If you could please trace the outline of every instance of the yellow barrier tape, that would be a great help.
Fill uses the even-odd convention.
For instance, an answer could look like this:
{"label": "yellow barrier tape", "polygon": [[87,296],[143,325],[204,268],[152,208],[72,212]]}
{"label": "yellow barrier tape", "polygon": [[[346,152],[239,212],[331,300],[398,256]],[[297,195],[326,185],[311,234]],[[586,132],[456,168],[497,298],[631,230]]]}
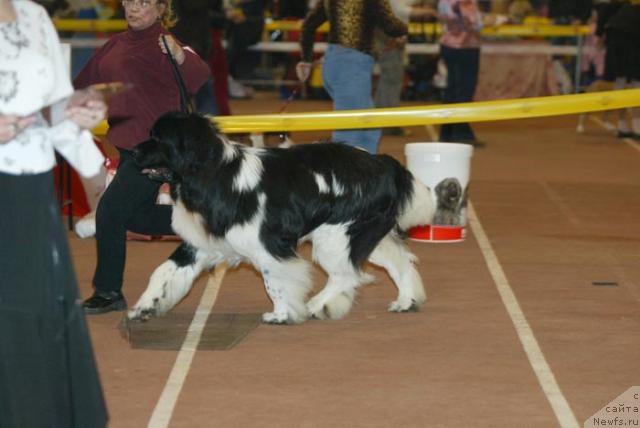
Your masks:
{"label": "yellow barrier tape", "polygon": [[310,113],[259,115],[261,116],[234,116],[216,117],[215,121],[224,133],[321,130],[370,128],[375,127],[408,126],[449,123],[491,121],[530,118],[580,113],[640,106],[640,89],[623,90],[594,93],[517,99],[429,106]]}
{"label": "yellow barrier tape", "polygon": [[[510,25],[488,26],[483,29],[481,34],[487,36],[533,36],[537,37],[546,36],[571,36],[586,35],[591,32],[591,27],[584,25],[557,25],[534,23],[525,25]],[[438,23],[409,23],[409,32],[412,34],[434,34],[439,35],[442,31],[442,25]],[[273,21],[265,24],[266,31],[301,31],[301,21]],[[329,28],[328,22],[318,28],[317,32],[328,32]]]}
{"label": "yellow barrier tape", "polygon": [[126,20],[100,20],[78,19],[62,19],[54,18],[53,21],[54,25],[58,31],[94,32],[119,32],[127,29],[127,24]]}
{"label": "yellow barrier tape", "polygon": [[581,25],[501,25],[499,26],[488,26],[484,28],[481,33],[484,36],[495,36],[542,37],[560,37],[564,36],[569,37],[584,36],[590,34],[592,30],[589,26]]}
{"label": "yellow barrier tape", "polygon": [[[539,37],[546,36],[576,36],[589,34],[591,30],[589,26],[583,25],[552,25],[535,23],[527,25],[511,25],[489,26],[482,29],[482,34],[486,36],[535,36]],[[52,20],[58,31],[96,32],[116,32],[126,30],[127,24],[125,20],[99,20],[77,19],[56,19]],[[409,28],[410,34],[440,34],[442,30],[441,25],[437,23],[410,23]],[[265,30],[270,31],[280,30],[285,31],[300,31],[302,21],[288,21],[273,21],[265,23]],[[329,31],[329,26],[327,22],[317,29],[317,32],[325,32]]]}
{"label": "yellow barrier tape", "polygon": [[[640,106],[640,89],[623,90],[581,94],[490,101],[442,105],[342,111],[259,115],[219,116],[212,119],[223,132],[228,133],[297,131],[371,128],[377,128],[397,126],[418,126],[430,124],[508,120],[572,114],[596,111],[609,110]],[[106,135],[107,126],[105,121],[92,131],[97,135]]]}

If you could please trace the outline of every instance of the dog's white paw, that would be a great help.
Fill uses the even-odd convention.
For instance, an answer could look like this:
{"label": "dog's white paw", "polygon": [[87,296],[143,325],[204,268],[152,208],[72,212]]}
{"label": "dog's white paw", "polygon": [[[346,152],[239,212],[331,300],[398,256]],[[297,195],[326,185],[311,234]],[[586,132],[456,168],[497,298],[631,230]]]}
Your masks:
{"label": "dog's white paw", "polygon": [[279,312],[269,312],[262,315],[262,321],[267,324],[275,324],[277,325],[290,324],[289,318],[287,313]]}
{"label": "dog's white paw", "polygon": [[150,298],[144,295],[143,295],[137,303],[127,312],[127,318],[132,321],[148,321],[150,318],[162,316],[167,313],[170,308],[166,307],[166,302],[160,298]]}
{"label": "dog's white paw", "polygon": [[310,315],[314,318],[319,319],[330,319],[335,320],[343,318],[352,308],[355,295],[355,290],[348,291],[343,291],[332,296],[329,300],[316,296],[307,303],[307,307]]}
{"label": "dog's white paw", "polygon": [[157,311],[155,307],[145,307],[136,305],[132,309],[127,312],[127,318],[131,321],[143,321],[141,322],[147,321],[151,318],[157,316]]}
{"label": "dog's white paw", "polygon": [[580,124],[579,124],[576,129],[576,132],[579,133],[584,133],[585,129],[584,130],[584,125]]}
{"label": "dog's white paw", "polygon": [[388,312],[417,312],[420,308],[420,304],[413,299],[405,298],[400,298],[392,302],[391,302],[388,308]]}
{"label": "dog's white paw", "polygon": [[325,309],[325,305],[323,301],[316,296],[310,300],[307,304],[308,311],[311,317],[317,319],[327,319],[328,315]]}

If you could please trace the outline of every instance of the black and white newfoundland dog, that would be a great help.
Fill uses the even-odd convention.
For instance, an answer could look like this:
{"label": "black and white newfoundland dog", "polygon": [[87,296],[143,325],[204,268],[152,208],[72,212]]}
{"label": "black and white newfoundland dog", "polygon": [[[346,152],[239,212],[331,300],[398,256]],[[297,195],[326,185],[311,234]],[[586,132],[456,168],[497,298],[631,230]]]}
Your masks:
{"label": "black and white newfoundland dog", "polygon": [[[153,127],[149,140],[140,144],[133,154],[142,170],[153,170],[172,184],[173,211],[172,226],[184,242],[152,275],[147,289],[128,314],[128,319],[141,320],[168,312],[187,294],[197,276],[204,270],[224,261],[231,265],[250,262],[262,275],[267,293],[273,303],[273,311],[262,315],[265,323],[302,323],[310,317],[339,319],[350,310],[358,287],[371,280],[371,276],[362,272],[362,265],[367,261],[385,268],[399,290],[398,298],[390,304],[388,310],[396,312],[417,310],[426,299],[422,281],[414,265],[416,258],[402,241],[403,232],[412,226],[430,224],[435,210],[429,190],[396,160],[386,155],[374,155],[346,145],[331,143],[296,145],[290,148],[254,148],[230,142],[220,135],[211,121],[201,115],[172,112],[161,117]],[[312,287],[310,264],[296,253],[299,243],[305,240],[313,242],[312,257],[328,274],[328,281],[323,290],[307,301],[307,295]]]}

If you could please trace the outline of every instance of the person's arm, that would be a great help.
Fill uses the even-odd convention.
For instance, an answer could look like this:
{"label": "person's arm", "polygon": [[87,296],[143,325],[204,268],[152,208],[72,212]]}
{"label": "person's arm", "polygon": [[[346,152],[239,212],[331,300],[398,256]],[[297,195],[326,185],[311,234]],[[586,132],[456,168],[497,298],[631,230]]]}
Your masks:
{"label": "person's arm", "polygon": [[467,14],[462,12],[459,7],[454,7],[454,5],[459,5],[459,3],[453,3],[441,1],[438,6],[438,17],[446,26],[446,30],[454,34],[464,32],[479,32],[483,29],[482,15],[476,4],[472,15]]}
{"label": "person's arm", "polygon": [[17,135],[30,125],[36,121],[36,115],[25,116],[11,115],[7,115],[0,113],[0,144],[3,144],[13,140]]}
{"label": "person's arm", "polygon": [[164,54],[167,54],[167,50],[162,39],[165,38],[169,50],[179,66],[179,70],[183,79],[188,93],[191,95],[195,94],[209,78],[211,74],[208,64],[197,55],[197,53],[190,48],[182,45],[170,34],[162,34],[158,40],[160,48]]}
{"label": "person's arm", "polygon": [[323,1],[319,1],[313,9],[308,14],[305,18],[302,25],[300,40],[300,44],[302,53],[302,62],[310,63],[313,59],[313,47],[316,30],[328,19],[325,10]]}
{"label": "person's arm", "polygon": [[465,26],[467,31],[479,32],[483,29],[483,25],[482,14],[476,2],[474,0],[475,11],[471,17],[465,18]]}
{"label": "person's arm", "polygon": [[305,82],[310,77],[313,57],[313,46],[315,37],[315,33],[318,27],[327,21],[327,17],[323,1],[319,1],[312,10],[308,13],[303,22],[302,27],[300,40],[301,52],[301,60],[296,66],[296,75],[301,82]]}
{"label": "person's arm", "polygon": [[88,61],[73,80],[73,86],[77,89],[82,89],[96,83],[107,83],[100,74],[99,69],[99,65],[102,59],[112,48],[114,46],[119,35],[116,35],[112,37],[90,57]]}
{"label": "person's arm", "polygon": [[[92,176],[98,173],[104,161],[104,157],[93,142],[92,136],[87,129],[92,128],[105,118],[106,110],[106,104],[102,101],[96,101],[66,109],[67,119],[45,130],[48,138],[56,150],[82,175],[86,177]],[[40,22],[54,72],[54,89],[49,94],[46,104],[50,104],[70,95],[73,89],[68,72],[68,65],[65,63],[56,30],[48,16],[42,16]],[[24,132],[32,132],[28,127]],[[42,132],[37,129],[33,132]]]}
{"label": "person's arm", "polygon": [[388,0],[376,0],[376,5],[374,6],[378,12],[378,20],[377,24],[384,33],[391,37],[397,38],[407,35],[408,31],[407,25],[393,14]]}

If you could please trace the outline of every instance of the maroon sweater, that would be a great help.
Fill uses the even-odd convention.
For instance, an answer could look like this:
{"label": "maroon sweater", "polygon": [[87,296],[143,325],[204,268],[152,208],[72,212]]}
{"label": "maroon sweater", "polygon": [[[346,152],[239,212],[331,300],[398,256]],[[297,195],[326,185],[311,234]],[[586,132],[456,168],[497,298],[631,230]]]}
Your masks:
{"label": "maroon sweater", "polygon": [[[129,150],[148,138],[150,129],[159,116],[169,111],[180,109],[179,90],[171,69],[168,57],[161,51],[158,40],[161,33],[170,34],[157,23],[142,31],[129,30],[115,35],[102,47],[96,52],[74,80],[74,86],[79,89],[95,83],[119,81],[133,83],[133,88],[114,97],[109,104],[108,115],[109,128],[107,137],[111,143],[118,147]],[[185,50],[185,60],[179,68],[189,94],[193,95],[206,81],[210,74],[209,66],[190,50]]]}

